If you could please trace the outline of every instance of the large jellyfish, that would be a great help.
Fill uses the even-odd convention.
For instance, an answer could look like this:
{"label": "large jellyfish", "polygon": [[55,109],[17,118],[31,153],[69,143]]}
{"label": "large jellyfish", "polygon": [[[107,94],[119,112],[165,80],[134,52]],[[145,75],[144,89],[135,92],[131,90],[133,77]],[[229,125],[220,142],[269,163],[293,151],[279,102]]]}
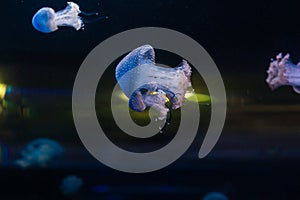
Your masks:
{"label": "large jellyfish", "polygon": [[78,5],[75,3],[71,2],[67,2],[67,7],[63,10],[56,12],[53,9],[49,7],[44,7],[37,11],[37,13],[33,16],[32,20],[32,24],[35,29],[39,31],[44,33],[48,33],[53,32],[57,30],[59,26],[67,26],[75,28],[77,30],[83,28],[85,22],[86,23],[97,21],[101,19],[105,19],[109,17],[105,16],[101,17],[98,17],[89,21],[85,20],[81,17],[77,15],[81,14],[87,16],[91,16],[93,15],[98,16],[98,13],[86,13],[80,10]]}
{"label": "large jellyfish", "polygon": [[21,154],[22,157],[14,162],[19,166],[25,168],[30,166],[41,167],[48,167],[46,166],[52,165],[55,159],[60,157],[63,153],[63,147],[57,142],[53,140],[44,138],[39,138],[41,139],[37,139],[30,142],[22,149]]}
{"label": "large jellyfish", "polygon": [[176,109],[182,106],[187,88],[191,86],[190,78],[191,74],[191,68],[188,63],[184,60],[175,68],[170,68],[158,66],[155,63],[155,56],[154,49],[149,45],[144,45],[134,50],[125,57],[121,61],[116,68],[116,78],[122,90],[129,99],[129,106],[132,110],[140,112],[144,110],[148,107],[151,107],[158,111],[159,115],[158,119],[162,120],[165,119],[169,110],[165,105],[169,101],[172,105],[172,109]]}
{"label": "large jellyfish", "polygon": [[60,186],[60,188],[63,194],[67,195],[71,195],[77,193],[83,184],[83,180],[80,178],[74,175],[70,175],[70,176],[65,177],[62,182]]}
{"label": "large jellyfish", "polygon": [[276,60],[271,60],[271,62],[268,71],[267,70],[268,76],[266,80],[266,81],[272,90],[284,85],[288,85],[293,87],[294,91],[300,94],[300,62],[296,65],[291,62],[289,53],[284,56],[281,53],[277,55]]}

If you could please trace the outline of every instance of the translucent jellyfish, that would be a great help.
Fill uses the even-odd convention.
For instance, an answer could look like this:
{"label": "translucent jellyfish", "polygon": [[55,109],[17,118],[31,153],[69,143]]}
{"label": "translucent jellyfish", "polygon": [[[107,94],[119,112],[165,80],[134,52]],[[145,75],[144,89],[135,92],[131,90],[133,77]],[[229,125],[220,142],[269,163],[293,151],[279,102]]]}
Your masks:
{"label": "translucent jellyfish", "polygon": [[[75,3],[71,2],[67,2],[67,7],[63,10],[56,12],[51,8],[49,7],[44,7],[37,11],[37,13],[33,16],[32,20],[32,24],[35,29],[41,32],[46,33],[54,32],[54,31],[58,30],[58,27],[63,26],[67,26],[75,28],[76,30],[80,30],[84,25],[84,23],[88,23],[108,18],[107,16],[102,17],[98,17],[98,16],[98,13],[86,13],[80,10],[78,5]],[[86,16],[90,16],[94,15],[97,16],[97,18],[90,20],[85,20],[81,17],[78,15],[81,14]]]}
{"label": "translucent jellyfish", "polygon": [[83,183],[82,179],[74,175],[70,175],[70,176],[65,177],[62,182],[60,186],[60,188],[63,194],[67,195],[71,195],[77,193],[83,184]]}
{"label": "translucent jellyfish", "polygon": [[291,62],[289,53],[287,54],[283,57],[282,53],[281,53],[277,55],[276,60],[272,59],[269,68],[267,72],[268,74],[266,81],[271,89],[273,90],[281,86],[288,85],[293,87],[294,91],[300,94],[300,62],[296,65]]}
{"label": "translucent jellyfish", "polygon": [[154,108],[159,114],[158,119],[162,120],[165,119],[169,110],[166,106],[167,101],[171,103],[172,109],[176,109],[182,106],[187,88],[191,86],[190,78],[191,74],[191,68],[188,63],[184,60],[175,68],[170,68],[158,66],[155,63],[155,56],[154,49],[149,45],[144,45],[134,50],[125,57],[121,61],[116,68],[116,78],[122,90],[129,99],[129,106],[132,110],[140,112],[144,110],[148,107]]}
{"label": "translucent jellyfish", "polygon": [[42,139],[37,139],[30,142],[22,149],[21,154],[22,157],[14,162],[19,166],[25,168],[30,166],[41,167],[45,167],[53,164],[54,160],[57,158],[61,157],[64,151],[62,146],[57,142],[53,140],[44,138],[40,138]]}
{"label": "translucent jellyfish", "polygon": [[203,200],[228,200],[228,199],[223,193],[217,192],[213,192],[206,194],[203,198]]}

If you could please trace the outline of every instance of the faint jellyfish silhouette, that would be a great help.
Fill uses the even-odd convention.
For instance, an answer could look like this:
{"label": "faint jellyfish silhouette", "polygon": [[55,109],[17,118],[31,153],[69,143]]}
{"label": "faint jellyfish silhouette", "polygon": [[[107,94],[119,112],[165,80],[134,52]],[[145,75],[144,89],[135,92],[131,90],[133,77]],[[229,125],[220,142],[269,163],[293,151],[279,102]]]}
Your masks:
{"label": "faint jellyfish silhouette", "polygon": [[70,176],[65,177],[62,182],[60,186],[60,188],[63,194],[67,195],[71,195],[77,193],[83,184],[83,183],[82,179],[74,175],[70,175]]}
{"label": "faint jellyfish silhouette", "polygon": [[211,192],[207,194],[203,197],[203,199],[201,200],[228,200],[228,199],[223,193],[217,192]]}
{"label": "faint jellyfish silhouette", "polygon": [[140,112],[144,110],[148,107],[154,108],[159,114],[158,119],[162,120],[165,119],[169,110],[166,106],[166,102],[170,102],[172,105],[172,109],[176,109],[182,106],[184,101],[187,88],[191,86],[190,75],[191,77],[191,68],[185,59],[175,68],[168,68],[155,65],[155,56],[154,49],[149,45],[144,45],[134,50],[125,57],[118,65],[115,72],[116,78],[122,90],[129,99],[129,106],[132,110]]}
{"label": "faint jellyfish silhouette", "polygon": [[[11,150],[10,152],[10,147],[4,144],[0,143],[0,165],[5,165],[9,162],[10,158]],[[10,134],[8,130],[8,133],[5,134]]]}
{"label": "faint jellyfish silhouette", "polygon": [[[86,13],[80,10],[78,5],[76,3],[72,2],[67,2],[67,7],[63,10],[62,10],[55,12],[52,8],[48,7],[44,7],[37,11],[37,13],[33,16],[32,20],[32,24],[35,29],[39,31],[44,33],[48,33],[56,31],[61,26],[65,26],[72,27],[78,30],[82,29],[84,25],[84,23],[89,23],[97,21],[102,19],[106,19],[109,17],[105,16],[99,17],[97,12],[91,13]],[[79,14],[81,14],[87,16],[97,16],[95,19],[90,20],[86,20],[79,16]]]}
{"label": "faint jellyfish silhouette", "polygon": [[64,151],[62,146],[57,142],[53,140],[44,138],[40,138],[42,139],[37,139],[30,142],[22,149],[21,154],[21,158],[15,161],[16,165],[20,166],[20,167],[24,168],[32,166],[39,167],[46,167],[52,165],[52,161],[57,158],[61,157]]}

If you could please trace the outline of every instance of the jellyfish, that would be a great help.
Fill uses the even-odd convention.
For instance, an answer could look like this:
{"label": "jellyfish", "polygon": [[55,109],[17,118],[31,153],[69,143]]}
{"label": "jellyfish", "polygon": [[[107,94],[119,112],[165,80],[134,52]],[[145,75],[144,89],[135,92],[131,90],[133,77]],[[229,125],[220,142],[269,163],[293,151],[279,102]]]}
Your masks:
{"label": "jellyfish", "polygon": [[70,176],[65,177],[62,182],[60,186],[60,188],[63,194],[67,195],[71,195],[77,193],[83,184],[83,180],[80,178],[74,175],[70,175]]}
{"label": "jellyfish", "polygon": [[37,139],[30,142],[22,149],[21,154],[21,158],[15,161],[16,165],[20,166],[20,167],[24,168],[32,166],[39,167],[46,167],[53,164],[53,163],[55,159],[60,157],[63,153],[63,147],[57,142],[53,140],[44,138],[39,138],[41,139]]}
{"label": "jellyfish", "polygon": [[290,55],[288,54],[287,53],[284,57],[281,52],[276,56],[276,60],[272,59],[267,72],[268,74],[266,81],[271,89],[273,90],[281,86],[288,85],[288,86],[292,86],[293,90],[297,93],[300,94],[300,61],[297,65],[292,63],[290,59]]}
{"label": "jellyfish", "polygon": [[[99,14],[95,12],[96,13],[87,13],[80,10],[78,5],[75,3],[71,2],[67,2],[67,7],[63,10],[56,12],[51,8],[49,7],[44,7],[37,11],[37,13],[33,16],[32,20],[32,24],[35,29],[41,32],[46,33],[54,32],[54,31],[58,30],[58,27],[63,26],[67,26],[72,27],[78,30],[82,29],[84,25],[84,23],[89,23],[97,21],[101,19],[106,19],[109,17],[105,16],[98,17]],[[85,16],[93,16],[93,15],[97,16],[97,18],[90,20],[85,20],[81,17],[78,15],[81,14]]]}
{"label": "jellyfish", "polygon": [[190,75],[191,77],[191,68],[185,59],[175,68],[170,68],[158,66],[155,63],[155,56],[154,49],[149,45],[146,45],[139,47],[131,52],[124,58],[121,61],[117,66],[115,72],[116,79],[122,90],[129,99],[129,107],[135,111],[140,112],[144,111],[148,107],[153,107],[159,114],[158,120],[165,120],[170,109],[166,107],[166,103],[170,102],[174,110],[182,106],[187,88],[191,86]]}
{"label": "jellyfish", "polygon": [[228,200],[228,199],[223,193],[217,192],[211,192],[207,194],[203,197],[203,200]]}

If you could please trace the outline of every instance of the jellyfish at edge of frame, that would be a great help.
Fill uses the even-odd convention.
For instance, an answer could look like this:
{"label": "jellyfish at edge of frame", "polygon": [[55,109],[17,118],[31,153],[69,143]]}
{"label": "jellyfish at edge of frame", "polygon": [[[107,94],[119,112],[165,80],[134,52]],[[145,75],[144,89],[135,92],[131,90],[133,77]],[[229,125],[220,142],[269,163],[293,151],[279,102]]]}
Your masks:
{"label": "jellyfish at edge of frame", "polygon": [[191,87],[191,83],[190,79],[191,73],[191,68],[185,59],[175,68],[170,68],[158,66],[155,63],[155,56],[154,49],[149,45],[144,45],[134,50],[125,57],[121,61],[116,67],[115,74],[117,80],[122,90],[129,99],[129,106],[132,110],[140,112],[144,111],[148,107],[154,108],[159,114],[158,120],[162,120],[166,119],[169,110],[166,106],[167,101],[171,103],[174,110],[181,107],[185,98],[185,95],[188,87]]}
{"label": "jellyfish at edge of frame", "polygon": [[[78,5],[75,3],[71,2],[67,2],[68,6],[64,9],[56,12],[52,8],[48,7],[44,7],[37,11],[37,13],[33,16],[32,20],[32,24],[35,29],[41,32],[46,33],[50,33],[55,31],[58,30],[58,27],[65,26],[72,27],[78,30],[82,29],[84,25],[84,23],[89,23],[97,21],[102,19],[106,19],[109,17],[105,16],[99,17],[97,12],[93,13],[87,13],[80,10]],[[79,16],[79,14],[81,14],[87,16],[97,16],[95,19],[90,20],[86,20]]]}
{"label": "jellyfish at edge of frame", "polygon": [[44,138],[39,138],[41,139],[36,139],[30,142],[22,149],[21,154],[21,158],[15,161],[16,165],[20,166],[20,167],[24,168],[32,166],[37,167],[46,167],[58,162],[54,159],[61,157],[64,151],[62,146],[57,142],[53,140]]}
{"label": "jellyfish at edge of frame", "polygon": [[203,198],[202,200],[229,200],[223,193],[217,192],[209,192],[211,193],[206,194]]}
{"label": "jellyfish at edge of frame", "polygon": [[69,175],[71,176],[68,176],[63,179],[61,184],[60,187],[61,190],[64,195],[71,195],[77,193],[83,184],[83,183],[82,179],[74,175]]}
{"label": "jellyfish at edge of frame", "polygon": [[267,70],[268,76],[266,80],[266,81],[270,88],[273,90],[281,86],[287,85],[292,86],[294,91],[299,94],[300,94],[300,62],[297,64],[293,64],[290,59],[290,55],[288,54],[287,53],[284,57],[280,52],[276,57],[276,59],[271,59],[271,63],[270,63],[268,71]]}

